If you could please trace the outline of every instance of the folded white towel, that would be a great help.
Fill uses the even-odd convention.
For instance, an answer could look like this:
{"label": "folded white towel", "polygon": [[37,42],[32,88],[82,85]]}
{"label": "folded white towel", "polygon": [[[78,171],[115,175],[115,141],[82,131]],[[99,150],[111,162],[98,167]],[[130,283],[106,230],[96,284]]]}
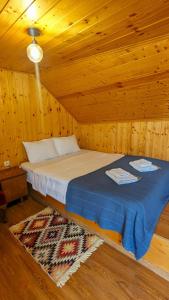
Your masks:
{"label": "folded white towel", "polygon": [[128,178],[131,174],[123,169],[121,168],[113,168],[115,169],[111,169],[107,171],[109,172],[115,176],[119,178],[126,178],[127,177]]}
{"label": "folded white towel", "polygon": [[140,172],[145,172],[154,171],[158,169],[159,169],[159,167],[155,165],[151,164],[153,163],[144,159],[139,159],[141,160],[132,161],[128,163],[135,169]]}
{"label": "folded white towel", "polygon": [[121,168],[116,168],[114,169],[108,170],[105,172],[107,176],[111,178],[113,180],[118,184],[120,185],[123,184],[127,184],[132,183],[138,181],[138,177],[137,177],[126,171]]}
{"label": "folded white towel", "polygon": [[131,163],[136,166],[138,166],[143,168],[144,167],[148,167],[152,165],[152,162],[145,159],[140,159],[138,160],[132,161]]}

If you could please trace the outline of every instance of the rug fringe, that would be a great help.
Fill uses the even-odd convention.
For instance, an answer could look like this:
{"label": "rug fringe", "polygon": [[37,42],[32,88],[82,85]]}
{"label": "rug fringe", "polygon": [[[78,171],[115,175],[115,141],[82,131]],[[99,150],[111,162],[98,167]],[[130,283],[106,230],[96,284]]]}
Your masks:
{"label": "rug fringe", "polygon": [[80,257],[66,273],[61,277],[60,281],[57,282],[57,287],[63,287],[68,280],[70,279],[71,275],[77,271],[80,267],[81,263],[84,263],[97,249],[100,246],[105,242],[99,238],[83,255],[83,256]]}

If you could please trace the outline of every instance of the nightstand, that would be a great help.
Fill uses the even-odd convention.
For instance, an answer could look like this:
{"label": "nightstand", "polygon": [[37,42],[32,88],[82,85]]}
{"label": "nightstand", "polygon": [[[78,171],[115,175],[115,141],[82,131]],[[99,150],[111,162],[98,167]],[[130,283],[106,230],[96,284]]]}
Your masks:
{"label": "nightstand", "polygon": [[0,170],[0,189],[5,195],[5,196],[7,203],[8,203],[19,198],[24,199],[22,198],[28,194],[28,192],[26,179],[26,175],[25,171],[18,167],[10,167],[12,168],[8,168]]}

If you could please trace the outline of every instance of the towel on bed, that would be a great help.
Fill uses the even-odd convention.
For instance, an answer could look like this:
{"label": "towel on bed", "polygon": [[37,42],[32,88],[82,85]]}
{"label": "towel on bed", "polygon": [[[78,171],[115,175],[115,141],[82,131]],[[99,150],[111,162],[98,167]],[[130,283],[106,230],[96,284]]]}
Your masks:
{"label": "towel on bed", "polygon": [[106,170],[105,174],[110,178],[116,182],[116,183],[120,185],[124,184],[128,184],[133,183],[139,180],[139,178],[135,176],[121,168],[113,168],[115,169],[107,170]]}
{"label": "towel on bed", "polygon": [[68,211],[76,213],[87,219],[94,221],[102,228],[116,231],[122,234],[122,243],[125,249],[132,252],[137,259],[141,258],[147,251],[150,243],[157,223],[161,213],[169,199],[169,162],[155,159],[147,159],[161,168],[157,170],[158,171],[142,173],[142,179],[134,184],[124,185],[117,185],[114,181],[109,179],[105,174],[106,169],[118,168],[122,168],[136,176],[140,176],[140,172],[132,168],[128,163],[142,157],[130,156],[126,156],[113,163],[96,171],[72,180],[68,186],[66,197],[66,207]]}
{"label": "towel on bed", "polygon": [[155,165],[152,164],[152,162],[145,159],[140,159],[138,160],[137,160],[129,162],[129,163],[132,167],[140,172],[145,172],[154,171],[158,169],[159,169],[159,167]]}

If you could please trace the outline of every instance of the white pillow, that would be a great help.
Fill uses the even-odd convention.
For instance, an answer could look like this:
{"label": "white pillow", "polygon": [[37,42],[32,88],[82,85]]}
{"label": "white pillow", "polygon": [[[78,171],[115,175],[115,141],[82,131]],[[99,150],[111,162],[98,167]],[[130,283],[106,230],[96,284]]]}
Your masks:
{"label": "white pillow", "polygon": [[58,154],[54,146],[53,139],[47,139],[45,140],[38,141],[32,142],[23,142],[28,158],[28,160],[32,163],[34,163],[49,159],[56,157]]}
{"label": "white pillow", "polygon": [[62,155],[71,153],[79,151],[80,149],[78,145],[77,140],[75,135],[74,135],[67,137],[63,137],[53,138],[55,147],[57,152],[58,152],[59,155]]}
{"label": "white pillow", "polygon": [[53,138],[48,138],[50,139],[46,139],[40,140],[45,144],[44,147],[46,151],[47,149],[47,153],[45,154],[49,157],[46,159],[50,159],[55,157],[58,156],[58,152],[56,150],[54,143]]}

